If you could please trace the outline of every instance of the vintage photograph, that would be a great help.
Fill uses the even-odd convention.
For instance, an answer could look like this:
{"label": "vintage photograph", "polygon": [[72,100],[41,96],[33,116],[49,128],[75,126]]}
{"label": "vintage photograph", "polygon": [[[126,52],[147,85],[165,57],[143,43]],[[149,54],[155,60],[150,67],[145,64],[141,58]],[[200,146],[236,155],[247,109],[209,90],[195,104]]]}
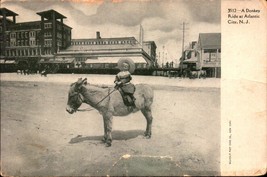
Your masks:
{"label": "vintage photograph", "polygon": [[221,0],[42,0],[2,0],[0,8],[0,25],[1,51],[0,55],[1,77],[0,93],[1,99],[1,175],[6,176],[167,176],[202,175],[217,176],[221,174],[221,16]]}

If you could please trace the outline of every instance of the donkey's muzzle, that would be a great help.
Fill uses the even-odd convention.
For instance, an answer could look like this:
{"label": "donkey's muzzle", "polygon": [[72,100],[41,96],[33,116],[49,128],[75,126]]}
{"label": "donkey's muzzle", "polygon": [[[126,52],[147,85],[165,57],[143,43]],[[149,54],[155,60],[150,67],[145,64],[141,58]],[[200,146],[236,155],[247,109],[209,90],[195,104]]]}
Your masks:
{"label": "donkey's muzzle", "polygon": [[68,113],[73,114],[75,111],[73,108],[67,107],[66,110]]}

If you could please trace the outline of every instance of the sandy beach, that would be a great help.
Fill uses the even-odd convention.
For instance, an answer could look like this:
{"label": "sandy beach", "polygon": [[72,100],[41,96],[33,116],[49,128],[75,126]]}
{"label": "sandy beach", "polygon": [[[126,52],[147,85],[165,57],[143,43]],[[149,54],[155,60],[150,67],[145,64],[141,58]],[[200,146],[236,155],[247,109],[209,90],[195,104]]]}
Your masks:
{"label": "sandy beach", "polygon": [[[140,112],[124,117],[113,117],[113,145],[107,149],[101,141],[103,134],[103,121],[101,115],[96,111],[80,112],[70,115],[65,110],[69,85],[80,77],[76,75],[50,75],[46,78],[36,75],[27,76],[12,74],[1,74],[1,150],[2,174],[10,176],[103,176],[109,175],[126,176],[137,176],[160,175],[170,176],[185,175],[219,175],[220,167],[220,97],[219,80],[192,80],[172,79],[160,77],[135,77],[135,83],[146,81],[151,84],[154,89],[155,99],[152,107],[154,118],[152,128],[152,139],[146,139],[142,137],[146,124],[146,120]],[[95,84],[103,84],[112,85],[112,76],[105,76],[87,75],[88,80]],[[83,109],[89,105],[82,105]]]}

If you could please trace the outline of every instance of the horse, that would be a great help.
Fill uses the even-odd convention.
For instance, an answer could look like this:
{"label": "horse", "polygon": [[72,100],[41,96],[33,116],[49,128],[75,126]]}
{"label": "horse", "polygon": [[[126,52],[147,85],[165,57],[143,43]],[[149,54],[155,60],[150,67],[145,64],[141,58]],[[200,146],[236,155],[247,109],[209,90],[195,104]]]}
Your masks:
{"label": "horse", "polygon": [[190,74],[190,78],[192,79],[197,78],[201,79],[199,78],[204,78],[205,80],[206,76],[206,71],[204,70],[200,70],[198,71],[191,71]]}
{"label": "horse", "polygon": [[48,71],[46,70],[44,70],[40,72],[40,75],[46,77],[47,77]]}
{"label": "horse", "polygon": [[151,138],[152,133],[151,131],[153,118],[151,108],[153,101],[154,95],[153,91],[151,87],[145,84],[139,84],[135,85],[136,89],[134,95],[135,99],[135,107],[131,109],[124,104],[121,94],[118,90],[111,91],[111,88],[103,88],[98,86],[92,85],[87,83],[87,79],[80,78],[77,82],[71,84],[68,94],[68,98],[66,110],[68,113],[72,114],[78,110],[82,103],[85,103],[89,105],[99,111],[103,118],[104,126],[104,135],[102,140],[108,148],[112,143],[112,134],[111,136],[112,128],[112,124],[113,116],[126,116],[137,111],[141,111],[145,118],[147,122],[146,129],[144,135],[147,139]]}
{"label": "horse", "polygon": [[198,78],[198,71],[190,71],[190,73],[189,78],[192,79]]}
{"label": "horse", "polygon": [[199,78],[204,78],[205,79],[207,75],[206,72],[206,70],[200,70],[199,73]]}

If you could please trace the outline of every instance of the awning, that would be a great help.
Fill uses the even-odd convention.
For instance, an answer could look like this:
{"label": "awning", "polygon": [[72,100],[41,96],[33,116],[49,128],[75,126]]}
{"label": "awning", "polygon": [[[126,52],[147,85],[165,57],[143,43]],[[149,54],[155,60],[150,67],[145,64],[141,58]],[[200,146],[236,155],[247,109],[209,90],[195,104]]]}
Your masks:
{"label": "awning", "polygon": [[0,62],[0,64],[15,64],[17,62],[14,60],[7,60],[1,59]]}
{"label": "awning", "polygon": [[5,64],[15,64],[16,63],[15,60],[7,60],[6,59]]}
{"label": "awning", "polygon": [[198,62],[198,61],[196,57],[194,57],[183,61],[183,63],[194,63]]}
{"label": "awning", "polygon": [[120,59],[123,58],[128,58],[132,59],[134,63],[142,63],[146,64],[147,63],[145,59],[144,58],[140,56],[141,57],[99,57],[96,59],[88,59],[84,62],[87,64],[108,63],[110,64],[111,63],[117,64]]}
{"label": "awning", "polygon": [[55,59],[41,59],[39,62],[39,63],[44,64],[52,64],[50,63],[54,64],[52,63],[57,64],[68,64],[73,62],[74,60],[74,58],[63,58],[65,59],[61,58],[57,58]]}

